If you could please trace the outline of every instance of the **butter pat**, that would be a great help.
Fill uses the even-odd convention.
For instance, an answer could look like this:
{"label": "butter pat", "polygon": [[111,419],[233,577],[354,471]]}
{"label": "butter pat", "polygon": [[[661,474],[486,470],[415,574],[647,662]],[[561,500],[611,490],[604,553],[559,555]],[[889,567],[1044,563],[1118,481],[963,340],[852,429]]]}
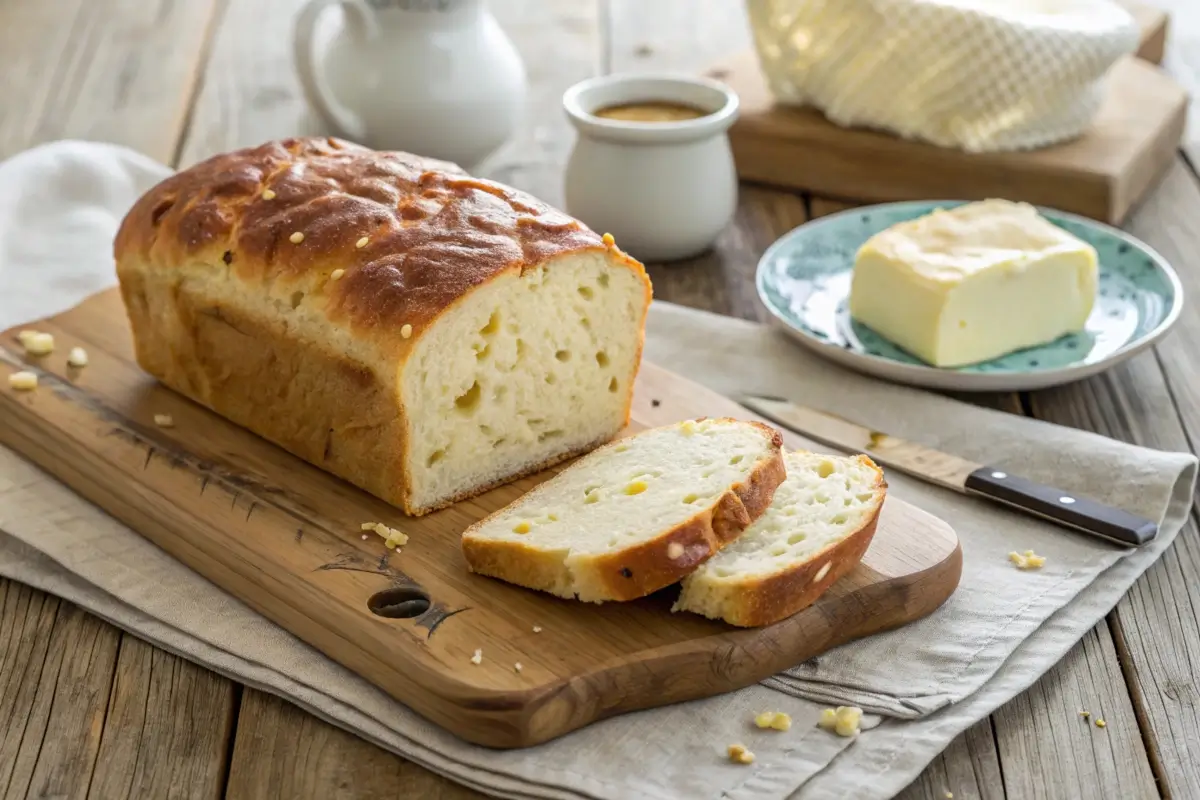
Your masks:
{"label": "butter pat", "polygon": [[858,251],[852,278],[850,316],[934,367],[953,367],[986,361],[1020,349],[1047,343],[1066,333],[1082,330],[1095,302],[1098,275],[1097,254],[1091,246],[1041,217],[1031,205],[990,199],[941,211],[891,227],[870,238]]}

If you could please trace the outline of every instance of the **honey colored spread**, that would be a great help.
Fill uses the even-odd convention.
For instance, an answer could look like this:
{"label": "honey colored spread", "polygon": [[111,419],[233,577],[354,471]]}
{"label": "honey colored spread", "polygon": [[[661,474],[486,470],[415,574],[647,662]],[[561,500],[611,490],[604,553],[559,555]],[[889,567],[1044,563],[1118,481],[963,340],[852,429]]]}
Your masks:
{"label": "honey colored spread", "polygon": [[676,122],[699,118],[708,115],[706,112],[691,106],[667,102],[640,102],[611,106],[595,111],[593,115],[602,118],[623,121],[656,123],[661,122]]}

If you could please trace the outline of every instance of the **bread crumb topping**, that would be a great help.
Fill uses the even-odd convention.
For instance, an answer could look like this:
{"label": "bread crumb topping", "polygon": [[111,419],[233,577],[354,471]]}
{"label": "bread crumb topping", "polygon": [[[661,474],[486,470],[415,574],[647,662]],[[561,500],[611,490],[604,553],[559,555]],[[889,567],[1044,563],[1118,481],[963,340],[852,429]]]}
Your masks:
{"label": "bread crumb topping", "polygon": [[755,725],[759,728],[786,731],[790,729],[792,721],[789,714],[782,712],[768,712],[759,713],[755,718]]}
{"label": "bread crumb topping", "polygon": [[19,371],[9,375],[8,381],[11,388],[17,391],[31,391],[37,388],[38,384],[38,378],[36,374],[29,371]]}
{"label": "bread crumb topping", "polygon": [[1033,550],[1027,550],[1023,553],[1013,551],[1008,554],[1008,558],[1018,569],[1022,570],[1039,569],[1044,566],[1046,560],[1045,557],[1036,555]]}
{"label": "bread crumb topping", "polygon": [[365,247],[369,243],[369,239],[366,235],[357,240],[356,244],[356,248],[361,249]]}
{"label": "bread crumb topping", "polygon": [[861,719],[863,712],[861,708],[855,707],[839,707],[835,709],[826,709],[822,711],[821,718],[818,724],[821,728],[835,732],[838,736],[849,737],[854,736],[859,732]]}
{"label": "bread crumb topping", "polygon": [[153,418],[155,424],[160,427],[174,427],[174,421],[172,416],[167,414],[155,414]]}
{"label": "bread crumb topping", "polygon": [[332,271],[330,278],[333,282],[341,279],[345,273],[344,269],[339,268]]}
{"label": "bread crumb topping", "polygon": [[744,764],[751,764],[755,759],[755,755],[743,745],[738,743],[728,745],[727,752],[729,759],[735,763]]}
{"label": "bread crumb topping", "polygon": [[88,365],[89,361],[87,352],[81,347],[74,347],[69,352],[67,362],[69,366],[79,368],[83,367]]}
{"label": "bread crumb topping", "polygon": [[269,201],[275,199],[276,195],[276,192],[270,189],[265,189],[262,193],[262,199]]}
{"label": "bread crumb topping", "polygon": [[482,649],[476,649],[473,654],[470,660],[472,664],[477,665],[481,664],[482,660]]}
{"label": "bread crumb topping", "polygon": [[303,242],[305,237],[304,233],[298,231],[291,234],[289,238],[289,241],[294,244],[299,244]]}
{"label": "bread crumb topping", "polygon": [[378,522],[366,522],[361,524],[360,529],[366,531],[372,531],[385,539],[385,546],[389,549],[394,549],[398,546],[402,546],[408,544],[409,538],[406,534],[399,530]]}

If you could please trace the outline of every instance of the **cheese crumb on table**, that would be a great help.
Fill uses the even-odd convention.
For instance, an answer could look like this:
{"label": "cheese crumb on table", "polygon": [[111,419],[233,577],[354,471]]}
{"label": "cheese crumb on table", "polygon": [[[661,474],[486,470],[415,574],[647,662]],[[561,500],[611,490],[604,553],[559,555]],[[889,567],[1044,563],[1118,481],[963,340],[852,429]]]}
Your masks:
{"label": "cheese crumb on table", "polygon": [[818,723],[819,727],[835,732],[838,736],[851,737],[858,733],[863,712],[861,708],[855,707],[839,707],[835,709],[826,709],[822,711],[821,719]]}
{"label": "cheese crumb on table", "polygon": [[743,745],[736,743],[729,745],[727,752],[729,759],[735,763],[744,764],[752,764],[755,758],[754,754]]}
{"label": "cheese crumb on table", "polygon": [[1079,713],[1082,717],[1086,719],[1086,718],[1090,717],[1090,712],[1085,710],[1081,710]]}
{"label": "cheese crumb on table", "polygon": [[20,344],[24,347],[28,339],[37,334],[37,331],[25,329],[18,332],[17,337]]}
{"label": "cheese crumb on table", "polygon": [[542,632],[543,628],[541,626],[535,625],[532,629],[533,633],[537,634]]}
{"label": "cheese crumb on table", "polygon": [[18,335],[26,353],[33,356],[43,356],[48,355],[53,352],[55,345],[54,338],[52,334],[33,331],[28,333],[24,332]]}
{"label": "cheese crumb on table", "polygon": [[1107,723],[1102,719],[1096,719],[1095,722],[1096,727],[1101,728],[1105,728]]}
{"label": "cheese crumb on table", "polygon": [[167,414],[155,414],[153,418],[155,424],[160,427],[174,427],[174,421],[172,416]]}
{"label": "cheese crumb on table", "polygon": [[386,547],[393,549],[408,543],[409,537],[401,531],[378,522],[366,522],[361,524],[361,530],[372,531],[384,538]]}
{"label": "cheese crumb on table", "polygon": [[11,388],[17,391],[31,391],[37,388],[38,384],[38,378],[35,373],[27,371],[19,371],[9,375],[8,381]]}
{"label": "cheese crumb on table", "polygon": [[1013,551],[1008,554],[1008,558],[1018,569],[1022,570],[1039,569],[1044,566],[1046,560],[1045,557],[1036,555],[1033,550],[1026,550],[1023,554]]}
{"label": "cheese crumb on table", "polygon": [[514,665],[514,671],[520,673],[523,669],[523,664],[520,662],[516,662]]}
{"label": "cheese crumb on table", "polygon": [[768,728],[781,731],[786,731],[790,729],[792,720],[789,715],[783,712],[768,712],[759,713],[755,718],[755,725],[759,728]]}
{"label": "cheese crumb on table", "polygon": [[476,649],[473,654],[470,660],[472,664],[477,665],[481,664],[482,660],[482,649]]}
{"label": "cheese crumb on table", "polygon": [[72,367],[81,368],[88,365],[89,361],[87,352],[81,347],[74,347],[69,352],[67,361],[68,365]]}

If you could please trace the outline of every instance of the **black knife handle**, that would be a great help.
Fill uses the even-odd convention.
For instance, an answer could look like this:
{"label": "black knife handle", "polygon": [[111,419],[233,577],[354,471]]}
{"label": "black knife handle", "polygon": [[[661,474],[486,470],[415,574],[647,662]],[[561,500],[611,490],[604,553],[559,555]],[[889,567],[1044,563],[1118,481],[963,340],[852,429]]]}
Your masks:
{"label": "black knife handle", "polygon": [[1063,525],[1126,546],[1140,546],[1154,540],[1159,527],[1153,521],[1066,491],[1031,481],[994,467],[983,467],[969,474],[965,482],[966,490]]}

